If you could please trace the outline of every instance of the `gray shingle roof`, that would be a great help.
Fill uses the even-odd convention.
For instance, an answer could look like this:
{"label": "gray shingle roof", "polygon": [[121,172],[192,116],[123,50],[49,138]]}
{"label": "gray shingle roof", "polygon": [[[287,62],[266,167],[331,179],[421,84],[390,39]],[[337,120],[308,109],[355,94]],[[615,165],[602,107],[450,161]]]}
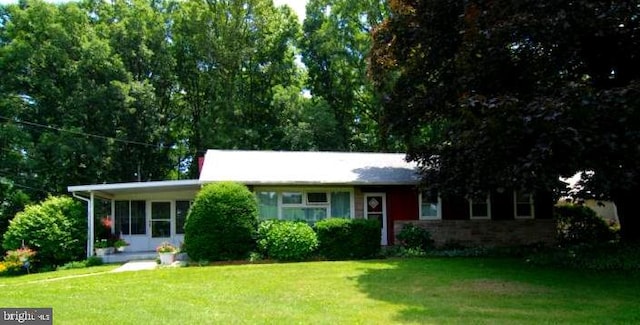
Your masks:
{"label": "gray shingle roof", "polygon": [[235,181],[250,185],[263,184],[283,185],[288,184],[375,185],[394,185],[417,184],[419,180],[415,163],[405,161],[405,154],[385,153],[309,152],[220,150],[208,150],[206,154],[200,177],[200,182],[225,181]]}

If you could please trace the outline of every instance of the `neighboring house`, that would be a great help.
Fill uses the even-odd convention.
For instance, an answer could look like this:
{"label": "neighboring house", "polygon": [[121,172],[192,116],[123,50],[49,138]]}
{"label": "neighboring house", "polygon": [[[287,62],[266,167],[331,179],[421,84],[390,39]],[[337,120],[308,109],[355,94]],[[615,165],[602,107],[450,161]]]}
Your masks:
{"label": "neighboring house", "polygon": [[568,189],[568,195],[559,199],[556,205],[571,204],[577,204],[585,206],[591,209],[600,217],[607,222],[607,224],[612,225],[619,224],[616,205],[613,201],[606,200],[584,199],[580,198],[579,193],[583,190],[583,186],[579,183],[583,172],[579,172],[569,178],[561,178],[561,181],[567,183]]}
{"label": "neighboring house", "polygon": [[189,206],[202,184],[223,181],[235,181],[246,185],[257,195],[260,219],[306,220],[311,223],[328,217],[380,219],[382,245],[392,245],[396,234],[404,224],[413,223],[429,229],[436,244],[489,245],[493,246],[553,242],[555,234],[555,225],[553,221],[551,195],[543,193],[531,194],[505,190],[489,192],[487,199],[479,202],[463,198],[445,199],[421,193],[418,189],[419,177],[415,163],[405,162],[405,154],[369,153],[210,150],[206,153],[199,180],[189,180],[69,186],[68,190],[75,196],[90,203],[88,212],[89,228],[88,252],[93,252],[94,203],[97,198],[108,200],[111,204],[111,215],[113,219],[113,231],[129,242],[131,251],[151,251],[164,240],[179,244],[184,238],[183,228]]}

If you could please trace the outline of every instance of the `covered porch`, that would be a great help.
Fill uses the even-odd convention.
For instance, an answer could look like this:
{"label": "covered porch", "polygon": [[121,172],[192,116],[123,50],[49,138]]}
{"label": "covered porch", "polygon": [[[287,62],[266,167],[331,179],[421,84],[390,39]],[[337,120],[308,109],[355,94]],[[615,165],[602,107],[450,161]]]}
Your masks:
{"label": "covered porch", "polygon": [[199,180],[176,180],[172,181],[140,182],[73,186],[67,187],[73,196],[87,203],[87,257],[94,255],[97,227],[101,227],[100,222],[107,225],[112,235],[124,240],[129,244],[124,253],[106,255],[102,258],[107,262],[121,262],[137,259],[155,259],[155,248],[163,242],[168,242],[179,247],[184,239],[184,223],[189,208],[202,184]]}

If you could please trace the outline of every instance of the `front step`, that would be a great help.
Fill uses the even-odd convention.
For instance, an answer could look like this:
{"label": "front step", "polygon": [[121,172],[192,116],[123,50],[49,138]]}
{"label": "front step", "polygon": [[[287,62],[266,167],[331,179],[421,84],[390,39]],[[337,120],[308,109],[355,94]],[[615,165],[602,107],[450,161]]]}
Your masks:
{"label": "front step", "polygon": [[108,254],[101,257],[104,263],[121,263],[130,261],[143,260],[154,260],[158,258],[158,254],[154,251],[145,251],[141,252],[125,252],[112,254]]}

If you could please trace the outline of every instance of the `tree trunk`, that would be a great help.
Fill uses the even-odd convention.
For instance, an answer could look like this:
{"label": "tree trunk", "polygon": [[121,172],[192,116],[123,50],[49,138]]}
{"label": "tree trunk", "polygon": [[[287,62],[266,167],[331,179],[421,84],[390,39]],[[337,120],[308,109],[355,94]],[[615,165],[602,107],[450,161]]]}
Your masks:
{"label": "tree trunk", "polygon": [[617,209],[617,212],[620,224],[620,230],[621,240],[625,242],[640,242],[640,205],[637,194],[640,193],[640,188],[636,189],[626,190],[619,190],[614,192],[613,199]]}

